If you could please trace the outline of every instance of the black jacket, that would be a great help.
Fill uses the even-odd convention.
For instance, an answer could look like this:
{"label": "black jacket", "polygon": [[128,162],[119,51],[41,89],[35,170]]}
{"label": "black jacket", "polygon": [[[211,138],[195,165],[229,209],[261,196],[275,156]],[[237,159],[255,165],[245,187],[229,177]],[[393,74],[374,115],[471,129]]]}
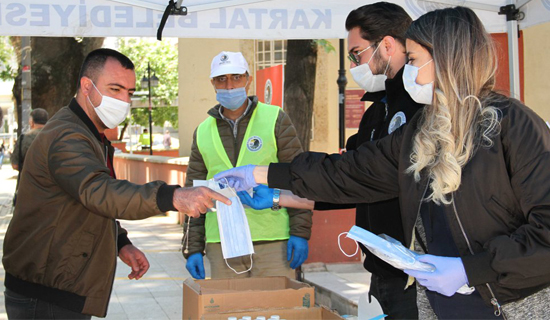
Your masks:
{"label": "black jacket", "polygon": [[[453,195],[454,203],[443,208],[455,243],[464,264],[469,284],[476,287],[486,303],[490,304],[493,297],[501,304],[526,297],[550,285],[550,183],[550,133],[544,121],[517,100],[501,97],[502,102],[494,104],[501,111],[500,132],[493,140],[493,145],[489,147],[480,147],[462,171],[461,185]],[[415,182],[414,177],[404,172],[411,164],[410,157],[414,137],[422,113],[418,113],[407,126],[403,126],[390,136],[373,143],[364,143],[359,149],[342,154],[304,153],[295,158],[291,164],[271,164],[269,170],[269,186],[291,190],[297,195],[311,199],[330,199],[339,203],[362,202],[366,203],[386,200],[399,196],[406,242],[406,246],[410,245],[421,202],[428,186],[428,177],[424,174],[419,182]]]}
{"label": "black jacket", "polygon": [[[391,79],[385,80],[386,91],[371,93],[366,92],[361,101],[372,101],[372,103],[364,113],[359,126],[358,132],[347,140],[346,147],[348,151],[355,150],[364,142],[377,140],[386,136],[402,125],[409,121],[423,105],[418,104],[412,100],[404,88],[402,77],[404,67]],[[368,204],[362,203],[356,204],[356,225],[377,234],[386,234],[403,243],[405,243],[398,198]],[[408,276],[402,271],[395,268],[378,258],[360,244],[361,248],[365,255],[364,268],[382,279],[399,277],[404,279]],[[328,210],[345,208],[350,206],[339,204],[333,204],[322,202],[315,202],[315,210]]]}

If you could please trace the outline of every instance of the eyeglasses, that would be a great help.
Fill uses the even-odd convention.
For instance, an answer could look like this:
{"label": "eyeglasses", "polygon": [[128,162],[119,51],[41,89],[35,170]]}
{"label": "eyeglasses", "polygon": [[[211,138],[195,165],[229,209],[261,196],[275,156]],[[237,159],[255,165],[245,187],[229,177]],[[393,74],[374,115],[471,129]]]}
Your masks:
{"label": "eyeglasses", "polygon": [[227,83],[227,82],[230,77],[232,81],[235,82],[241,82],[244,78],[248,78],[246,74],[233,74],[228,76],[227,75],[217,76],[219,77],[214,77],[213,80],[216,84],[223,84]]}
{"label": "eyeglasses", "polygon": [[372,44],[366,48],[358,52],[354,52],[352,51],[348,53],[348,59],[355,64],[358,65],[360,64],[360,55],[367,50],[374,46],[377,43],[374,43]]}

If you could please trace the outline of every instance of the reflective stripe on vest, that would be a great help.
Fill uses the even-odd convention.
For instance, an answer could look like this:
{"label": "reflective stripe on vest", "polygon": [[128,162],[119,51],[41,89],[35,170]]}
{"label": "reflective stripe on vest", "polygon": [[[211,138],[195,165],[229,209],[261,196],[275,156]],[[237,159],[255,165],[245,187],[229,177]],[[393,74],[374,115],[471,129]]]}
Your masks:
{"label": "reflective stripe on vest", "polygon": [[[278,162],[277,153],[277,143],[275,135],[276,122],[281,109],[276,106],[267,105],[259,102],[251,116],[240,150],[237,162],[237,166],[249,164],[260,165],[268,165],[272,162]],[[197,145],[208,171],[207,179],[211,179],[215,174],[233,167],[221,140],[215,118],[209,117],[199,125],[197,132]],[[245,208],[253,241],[263,241],[284,240],[289,238],[289,217],[285,207],[278,211],[272,211],[271,209],[257,210]],[[206,243],[220,242],[216,212],[208,212],[206,215],[205,226]]]}

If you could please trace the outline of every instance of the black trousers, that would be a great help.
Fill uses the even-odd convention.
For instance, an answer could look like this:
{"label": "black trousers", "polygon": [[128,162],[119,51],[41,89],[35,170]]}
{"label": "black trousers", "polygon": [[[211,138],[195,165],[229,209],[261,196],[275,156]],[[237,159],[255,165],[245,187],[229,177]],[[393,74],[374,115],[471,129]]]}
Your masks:
{"label": "black trousers", "polygon": [[381,305],[382,309],[387,316],[385,319],[418,319],[418,311],[416,303],[416,289],[414,284],[405,290],[406,279],[400,278],[390,278],[382,279],[372,273],[369,294],[375,297]]}

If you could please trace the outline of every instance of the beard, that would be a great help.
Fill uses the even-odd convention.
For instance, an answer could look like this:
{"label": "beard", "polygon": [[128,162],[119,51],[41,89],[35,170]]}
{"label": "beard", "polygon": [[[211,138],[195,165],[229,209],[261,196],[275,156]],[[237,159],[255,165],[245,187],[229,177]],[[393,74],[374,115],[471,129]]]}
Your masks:
{"label": "beard", "polygon": [[386,75],[390,74],[392,70],[390,65],[388,64],[388,60],[383,60],[381,55],[379,51],[378,50],[373,58],[373,74],[377,75],[381,75],[385,74]]}

